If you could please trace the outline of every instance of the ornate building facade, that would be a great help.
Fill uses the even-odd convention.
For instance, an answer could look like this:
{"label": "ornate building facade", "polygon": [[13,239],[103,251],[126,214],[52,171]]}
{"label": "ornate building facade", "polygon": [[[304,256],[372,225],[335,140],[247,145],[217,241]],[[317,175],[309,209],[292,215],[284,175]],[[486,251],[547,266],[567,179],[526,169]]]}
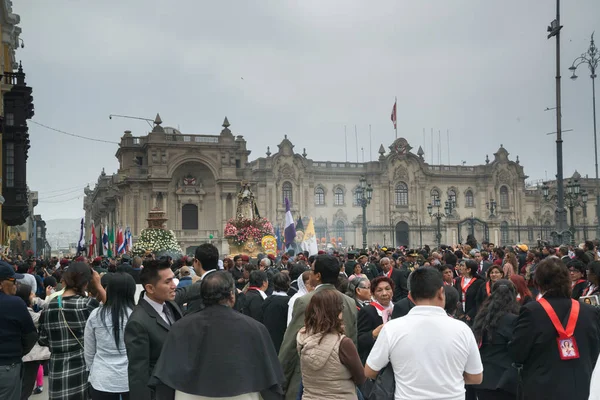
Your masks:
{"label": "ornate building facade", "polygon": [[[146,227],[145,218],[154,206],[163,209],[168,217],[167,228],[174,231],[184,250],[189,252],[200,243],[211,240],[227,253],[227,242],[223,237],[223,229],[228,219],[234,217],[238,191],[243,180],[249,182],[256,197],[259,212],[277,226],[283,227],[286,197],[295,217],[314,217],[316,234],[321,242],[360,247],[362,240],[362,209],[358,200],[359,180],[364,176],[373,189],[372,199],[366,210],[368,244],[416,246],[435,243],[438,221],[428,213],[428,204],[441,203],[440,214],[444,214],[443,205],[449,200],[454,206],[452,212],[440,218],[441,243],[460,243],[471,233],[480,241],[486,239],[498,244],[535,243],[539,240],[549,240],[554,224],[554,204],[544,201],[539,185],[527,185],[524,170],[518,159],[512,160],[503,145],[480,165],[432,165],[425,160],[422,148],[415,152],[405,138],[396,139],[387,149],[381,144],[378,160],[360,163],[311,160],[305,151],[299,155],[291,141],[285,135],[274,154],[268,148],[265,156],[252,160],[244,137],[233,135],[226,117],[219,135],[184,135],[175,129],[161,126],[162,122],[157,114],[153,130],[145,136],[135,137],[126,130],[116,154],[120,167],[116,174],[108,175],[102,172],[95,187],[85,189],[84,207],[88,229],[93,219],[97,228],[102,224],[110,226],[130,226],[134,237]],[[595,217],[586,215],[582,207],[575,207],[574,214],[577,240],[594,236]],[[578,176],[583,189],[587,189],[592,202],[593,181]]]}

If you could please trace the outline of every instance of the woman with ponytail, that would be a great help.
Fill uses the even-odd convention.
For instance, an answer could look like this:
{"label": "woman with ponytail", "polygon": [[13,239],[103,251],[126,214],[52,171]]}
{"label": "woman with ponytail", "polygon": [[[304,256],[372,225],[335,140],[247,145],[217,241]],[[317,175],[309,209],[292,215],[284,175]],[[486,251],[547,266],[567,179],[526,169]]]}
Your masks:
{"label": "woman with ponytail", "polygon": [[496,399],[516,399],[517,377],[516,371],[512,366],[512,360],[508,351],[508,344],[511,339],[514,327],[519,311],[519,305],[516,300],[517,292],[511,281],[506,279],[500,279],[493,284],[491,294],[483,303],[475,319],[473,330],[480,347],[481,358],[484,367],[483,382],[475,387],[479,400]]}

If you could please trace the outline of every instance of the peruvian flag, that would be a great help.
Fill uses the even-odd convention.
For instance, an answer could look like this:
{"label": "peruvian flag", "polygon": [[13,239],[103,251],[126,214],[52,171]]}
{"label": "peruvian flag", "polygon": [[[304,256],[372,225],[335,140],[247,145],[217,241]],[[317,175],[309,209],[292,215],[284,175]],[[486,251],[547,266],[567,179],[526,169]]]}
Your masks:
{"label": "peruvian flag", "polygon": [[124,254],[125,252],[125,243],[123,233],[123,231],[121,227],[119,227],[117,234],[116,240],[117,254]]}
{"label": "peruvian flag", "polygon": [[395,129],[397,129],[397,99],[396,99],[392,110],[391,117],[391,121],[393,122],[394,128]]}
{"label": "peruvian flag", "polygon": [[92,221],[91,230],[91,235],[89,247],[89,253],[88,257],[92,258],[93,257],[95,256],[97,243],[96,233],[94,224]]}

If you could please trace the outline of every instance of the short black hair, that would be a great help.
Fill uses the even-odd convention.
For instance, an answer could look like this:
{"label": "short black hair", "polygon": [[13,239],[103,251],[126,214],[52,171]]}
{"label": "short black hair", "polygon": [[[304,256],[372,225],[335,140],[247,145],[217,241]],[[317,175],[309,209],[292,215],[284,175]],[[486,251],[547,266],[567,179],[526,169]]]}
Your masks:
{"label": "short black hair", "polygon": [[160,278],[159,273],[162,270],[166,269],[170,269],[169,262],[165,260],[161,261],[157,260],[152,260],[146,264],[140,273],[140,281],[144,289],[147,284],[156,285]]}
{"label": "short black hair", "polygon": [[218,250],[215,246],[210,243],[204,243],[197,247],[195,251],[195,257],[201,264],[203,270],[207,271],[215,269],[218,269],[219,254]]}
{"label": "short black hair", "polygon": [[225,301],[229,300],[234,293],[235,287],[235,283],[231,274],[226,271],[215,271],[204,276],[201,282],[201,295],[205,306],[211,306],[223,303]]}
{"label": "short black hair", "polygon": [[340,272],[340,266],[339,262],[337,258],[331,255],[322,254],[317,256],[315,260],[314,273],[321,273],[321,282],[325,284],[331,284],[336,285],[338,281],[338,277]]}
{"label": "short black hair", "polygon": [[479,265],[475,260],[471,259],[467,259],[464,261],[466,268],[468,268],[470,271],[470,275],[472,276],[476,276],[477,274],[478,269]]}
{"label": "short black hair", "polygon": [[585,263],[580,260],[576,259],[572,259],[567,262],[566,265],[569,269],[573,268],[577,271],[582,273],[585,276],[587,269],[587,267]]}
{"label": "short black hair", "polygon": [[262,287],[263,283],[269,280],[268,279],[266,272],[258,270],[254,270],[250,273],[249,280],[249,286]]}
{"label": "short black hair", "polygon": [[499,258],[503,258],[505,254],[504,250],[500,248],[495,248],[493,252],[497,254]]}
{"label": "short black hair", "polygon": [[241,255],[237,255],[233,257],[234,264],[237,260],[242,259],[242,256]]}
{"label": "short black hair", "polygon": [[445,263],[450,265],[454,267],[455,266],[456,266],[458,260],[457,256],[453,253],[449,251],[444,254],[443,259]]}
{"label": "short black hair", "polygon": [[534,282],[541,292],[550,293],[556,297],[571,298],[571,283],[569,271],[568,269],[560,259],[552,257],[547,257],[536,266],[534,278]]}
{"label": "short black hair", "polygon": [[589,240],[586,240],[584,243],[585,248],[590,251],[593,251],[595,247],[593,242]]}
{"label": "short black hair", "polygon": [[443,284],[442,274],[436,269],[432,267],[422,267],[414,270],[409,277],[409,282],[411,297],[416,300],[423,299],[430,299],[434,298]]}
{"label": "short black hair", "polygon": [[273,276],[272,280],[273,286],[275,291],[286,292],[289,290],[290,284],[290,278],[288,274],[280,273],[278,273]]}

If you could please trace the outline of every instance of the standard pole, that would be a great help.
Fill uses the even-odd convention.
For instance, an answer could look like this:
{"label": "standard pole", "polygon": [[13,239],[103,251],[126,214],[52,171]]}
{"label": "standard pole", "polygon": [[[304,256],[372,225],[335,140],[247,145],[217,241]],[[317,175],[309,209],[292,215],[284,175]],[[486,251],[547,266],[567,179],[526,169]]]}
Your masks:
{"label": "standard pole", "polygon": [[596,239],[600,238],[600,185],[599,176],[598,161],[597,138],[596,108],[595,89],[595,84],[596,72],[595,67],[592,66],[591,70],[592,74],[593,104],[593,124],[594,142],[595,160],[596,200],[596,215],[597,219],[596,230]]}
{"label": "standard pole", "polygon": [[362,202],[363,217],[362,220],[363,225],[362,229],[363,241],[363,249],[366,250],[367,248],[367,235],[366,216],[366,199],[363,199]]}
{"label": "standard pole", "polygon": [[437,241],[437,245],[438,249],[440,248],[441,244],[441,217],[438,212],[438,215],[436,216],[437,220],[437,233],[436,237]]}
{"label": "standard pole", "polygon": [[557,138],[556,137],[557,160],[557,198],[556,221],[559,244],[564,244],[563,234],[566,229],[566,215],[564,207],[564,193],[563,170],[562,132],[561,90],[560,57],[560,0],[556,0],[556,21],[557,25],[556,42],[556,112]]}

